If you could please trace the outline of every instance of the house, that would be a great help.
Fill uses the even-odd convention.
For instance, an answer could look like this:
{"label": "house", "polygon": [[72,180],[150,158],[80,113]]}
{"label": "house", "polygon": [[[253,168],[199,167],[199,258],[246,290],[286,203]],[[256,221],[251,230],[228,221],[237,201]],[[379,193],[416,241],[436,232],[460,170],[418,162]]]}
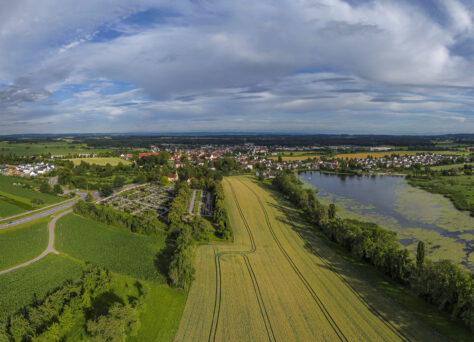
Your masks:
{"label": "house", "polygon": [[175,182],[179,180],[179,176],[178,176],[177,172],[174,174],[168,174],[168,176],[167,177],[170,182]]}
{"label": "house", "polygon": [[120,157],[126,160],[132,159],[133,158],[133,154],[121,154],[121,155]]}
{"label": "house", "polygon": [[139,158],[141,158],[149,156],[156,155],[156,156],[160,154],[159,153],[153,152],[149,152],[145,153],[139,153]]}

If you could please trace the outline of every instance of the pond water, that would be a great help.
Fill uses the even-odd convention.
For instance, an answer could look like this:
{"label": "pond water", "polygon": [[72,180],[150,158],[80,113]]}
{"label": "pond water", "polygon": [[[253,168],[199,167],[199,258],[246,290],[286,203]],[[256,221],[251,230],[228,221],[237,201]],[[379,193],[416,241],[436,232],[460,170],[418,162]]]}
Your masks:
{"label": "pond water", "polygon": [[303,172],[299,174],[302,180],[318,190],[317,197],[324,203],[336,203],[339,217],[349,217],[373,222],[397,232],[400,242],[414,254],[418,240],[422,240],[426,242],[428,255],[432,260],[449,259],[462,265],[474,272],[474,218],[470,217],[468,213],[457,210],[449,200],[441,195],[431,193],[411,186],[401,177],[376,175],[372,176],[350,176],[327,174],[316,172]]}

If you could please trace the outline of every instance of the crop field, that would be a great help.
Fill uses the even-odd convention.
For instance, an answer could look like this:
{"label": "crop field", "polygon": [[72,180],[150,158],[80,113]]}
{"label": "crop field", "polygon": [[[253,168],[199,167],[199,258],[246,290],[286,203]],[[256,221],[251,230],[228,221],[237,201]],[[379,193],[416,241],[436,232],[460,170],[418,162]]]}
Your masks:
{"label": "crop field", "polygon": [[[331,156],[326,154],[326,157],[331,158],[356,159],[364,159],[370,156],[376,158],[383,157],[387,155],[390,156],[391,154],[410,155],[415,155],[419,153],[436,153],[448,155],[455,154],[464,154],[460,151],[416,151],[400,150],[396,151],[371,152],[349,153],[338,153]],[[288,161],[305,160],[309,158],[319,158],[322,154],[315,152],[309,152],[297,151],[292,154],[288,153],[281,154],[283,161]],[[268,159],[278,160],[278,156],[272,156]]]}
{"label": "crop field", "polygon": [[147,280],[159,283],[166,283],[166,276],[160,272],[155,264],[158,255],[165,245],[164,237],[146,236],[132,233],[125,229],[105,224],[73,214],[69,214],[58,220],[56,227],[55,248],[59,251],[81,260],[91,262],[114,272],[126,275],[142,280]]}
{"label": "crop field", "polygon": [[253,340],[288,341],[373,341],[442,340],[440,336],[427,327],[372,286],[346,261],[319,239],[301,219],[297,211],[275,193],[265,189],[248,177],[228,177],[223,182],[226,195],[226,203],[235,238],[233,244],[215,244],[198,247],[195,258],[196,278],[191,288],[175,341],[249,341]]}
{"label": "crop field", "polygon": [[48,239],[48,233],[47,222],[43,218],[43,220],[25,224],[23,225],[12,228],[0,230],[0,270],[3,270],[30,260],[37,256],[47,247]]}
{"label": "crop field", "polygon": [[41,206],[31,204],[31,199],[35,198],[43,200],[45,204],[43,206],[56,203],[63,200],[62,198],[54,195],[45,194],[26,187],[23,185],[29,185],[33,186],[37,185],[28,180],[20,178],[0,175],[0,199],[2,206],[4,202],[8,202],[4,209],[0,209],[0,217],[5,217],[23,212],[24,211],[34,209]]}
{"label": "crop field", "polygon": [[99,165],[104,166],[109,163],[111,166],[115,166],[121,163],[125,165],[131,164],[131,162],[127,160],[117,157],[92,157],[90,158],[79,158],[67,159],[74,163],[74,165],[79,165],[82,161],[86,162],[90,164],[95,164]]}
{"label": "crop field", "polygon": [[370,156],[377,158],[383,157],[387,155],[389,156],[392,154],[398,154],[402,156],[405,155],[414,155],[424,153],[433,153],[447,155],[463,154],[458,151],[411,151],[399,150],[397,151],[392,151],[374,152],[352,153],[345,153],[337,154],[334,156],[335,158],[352,159],[364,159]]}
{"label": "crop field", "polygon": [[29,266],[0,276],[0,323],[26,305],[30,304],[36,299],[40,300],[46,296],[46,294],[61,285],[67,280],[77,280],[82,273],[82,266],[75,262],[54,254],[51,254]]}

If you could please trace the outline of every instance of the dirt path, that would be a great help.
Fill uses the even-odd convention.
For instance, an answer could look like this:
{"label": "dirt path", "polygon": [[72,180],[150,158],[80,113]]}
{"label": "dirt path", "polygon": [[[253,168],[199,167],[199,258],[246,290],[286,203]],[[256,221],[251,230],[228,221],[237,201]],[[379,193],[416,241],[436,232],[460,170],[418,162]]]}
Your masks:
{"label": "dirt path", "polygon": [[21,268],[28,266],[37,261],[43,258],[50,253],[59,254],[54,248],[54,232],[56,221],[63,216],[72,212],[72,208],[60,214],[55,217],[48,223],[49,239],[47,248],[38,256],[33,259],[28,261],[24,263],[10,268],[2,271],[0,271],[0,275],[2,275]]}

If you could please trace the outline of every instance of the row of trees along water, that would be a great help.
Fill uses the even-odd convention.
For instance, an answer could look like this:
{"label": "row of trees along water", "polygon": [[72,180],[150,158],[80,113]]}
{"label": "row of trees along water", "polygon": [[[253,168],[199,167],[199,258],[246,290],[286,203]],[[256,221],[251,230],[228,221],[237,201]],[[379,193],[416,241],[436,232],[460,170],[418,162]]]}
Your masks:
{"label": "row of trees along water", "polygon": [[333,203],[326,207],[316,198],[314,190],[303,187],[303,183],[293,173],[280,172],[273,181],[273,185],[284,194],[295,204],[304,211],[308,220],[324,232],[327,237],[349,251],[354,257],[370,264],[396,281],[406,286],[430,303],[437,305],[439,309],[449,313],[454,318],[460,319],[465,325],[474,330],[474,278],[473,273],[466,271],[458,265],[448,260],[434,262],[424,258],[424,242],[419,242],[416,261],[410,256],[409,252],[400,245],[395,232],[390,231],[373,223],[363,222],[351,219],[343,219],[336,217],[336,208]]}
{"label": "row of trees along water", "polygon": [[43,301],[37,301],[21,310],[16,314],[10,317],[4,325],[0,325],[0,341],[62,341],[66,339],[69,332],[79,325],[85,324],[85,330],[80,337],[81,340],[98,341],[125,341],[126,335],[133,335],[137,332],[139,325],[139,312],[146,294],[145,289],[140,286],[139,297],[129,298],[126,303],[118,301],[110,303],[104,300],[105,295],[111,299],[114,295],[111,285],[111,276],[109,272],[97,266],[88,264],[80,280],[76,283],[68,282],[51,293]]}

